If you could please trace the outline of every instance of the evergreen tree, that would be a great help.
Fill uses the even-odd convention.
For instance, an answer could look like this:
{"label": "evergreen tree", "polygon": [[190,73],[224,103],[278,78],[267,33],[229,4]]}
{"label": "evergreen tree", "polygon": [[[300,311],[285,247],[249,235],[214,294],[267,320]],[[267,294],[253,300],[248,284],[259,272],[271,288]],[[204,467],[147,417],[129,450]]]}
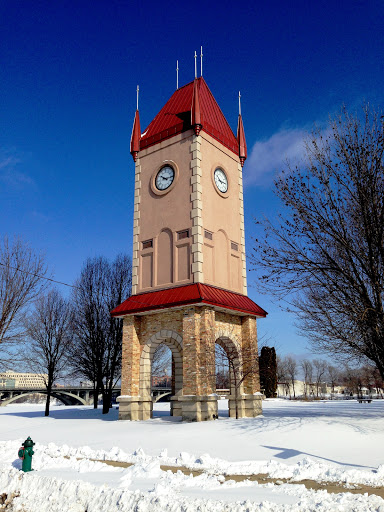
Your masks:
{"label": "evergreen tree", "polygon": [[260,374],[260,381],[261,387],[264,391],[265,396],[268,398],[272,398],[276,396],[277,384],[277,370],[276,353],[274,347],[268,347],[264,346],[266,347],[262,347],[260,356],[259,360]]}

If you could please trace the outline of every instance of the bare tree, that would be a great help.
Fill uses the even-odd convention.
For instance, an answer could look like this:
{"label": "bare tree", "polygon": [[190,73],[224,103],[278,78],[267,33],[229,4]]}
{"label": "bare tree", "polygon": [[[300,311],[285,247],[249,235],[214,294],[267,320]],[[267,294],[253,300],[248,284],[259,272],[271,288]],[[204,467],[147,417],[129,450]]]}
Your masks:
{"label": "bare tree", "polygon": [[25,242],[17,238],[11,243],[6,235],[0,243],[0,343],[4,345],[10,344],[16,341],[20,342],[25,333],[23,320],[27,306],[42,292],[46,285],[44,279],[47,273],[47,267],[43,256],[34,252]]}
{"label": "bare tree", "polygon": [[306,398],[308,395],[308,390],[310,390],[313,382],[313,365],[311,361],[307,359],[305,359],[301,361],[300,365],[303,372],[304,380],[304,394]]}
{"label": "bare tree", "polygon": [[61,374],[67,364],[67,359],[68,351],[71,341],[71,310],[67,301],[63,299],[57,290],[51,290],[46,295],[42,295],[36,300],[34,309],[32,313],[25,322],[26,330],[30,344],[30,350],[28,354],[29,363],[35,371],[46,375],[45,382],[47,393],[45,412],[45,416],[49,416],[50,402],[53,384]]}
{"label": "bare tree", "polygon": [[326,361],[317,359],[316,359],[314,360],[313,361],[314,373],[316,389],[316,396],[319,397],[319,392],[321,385],[321,384],[324,380],[326,373],[327,369],[327,365]]}
{"label": "bare tree", "polygon": [[170,349],[166,345],[162,343],[157,348],[153,355],[152,366],[151,370],[152,376],[159,377],[163,376],[167,373],[170,373],[171,369],[172,361],[172,357]]}
{"label": "bare tree", "polygon": [[216,343],[215,346],[215,355],[216,377],[216,389],[230,389],[230,371],[229,365],[228,358],[225,351],[223,347]]}
{"label": "bare tree", "polygon": [[383,395],[384,383],[379,371],[378,372],[377,368],[373,368],[372,371],[374,387],[375,387],[376,393],[378,395],[380,394],[383,399]]}
{"label": "bare tree", "polygon": [[100,256],[86,261],[73,293],[72,298],[72,305],[74,313],[74,321],[73,325],[74,339],[71,356],[71,363],[73,370],[94,383],[94,407],[97,407],[98,396],[101,391],[103,398],[103,413],[107,413],[110,407],[113,388],[120,376],[121,362],[122,330],[122,320],[111,318],[110,311],[122,302],[130,295],[131,287],[131,259],[125,255],[118,255],[112,263]]}
{"label": "bare tree", "polygon": [[289,380],[292,387],[294,399],[296,397],[295,392],[295,382],[297,375],[297,363],[295,359],[294,359],[290,356],[286,356],[285,358],[285,362],[287,374]]}
{"label": "bare tree", "polygon": [[171,351],[165,344],[161,343],[154,352],[152,362],[151,370],[152,382],[153,386],[153,379],[156,378],[157,382],[161,382],[163,384],[168,380],[168,376],[173,374],[173,370],[172,365],[173,359]]}
{"label": "bare tree", "polygon": [[340,379],[340,370],[332,365],[328,364],[327,367],[327,371],[329,379],[331,386],[332,394],[336,393],[335,392],[335,386],[336,386]]}
{"label": "bare tree", "polygon": [[242,385],[247,378],[256,375],[259,377],[259,367],[258,358],[249,357],[245,351],[240,352],[235,342],[230,344],[226,344],[223,348],[227,359],[228,371],[230,379],[230,386],[235,392],[235,416],[237,420],[239,418],[238,403],[240,396],[240,390]]}
{"label": "bare tree", "polygon": [[275,221],[263,220],[264,238],[256,244],[252,259],[255,267],[264,271],[261,279],[266,289],[291,302],[298,317],[302,333],[310,338],[314,350],[353,359],[367,359],[373,362],[384,379],[384,121],[383,115],[365,106],[363,117],[351,115],[344,108],[341,115],[330,121],[328,132],[315,130],[305,142],[305,160],[294,169],[290,165],[276,180],[276,193],[284,206]]}
{"label": "bare tree", "polygon": [[348,365],[345,365],[345,367],[341,374],[341,379],[345,387],[345,389],[351,396],[356,393],[359,393],[360,383],[359,384],[360,379],[358,369],[352,368]]}
{"label": "bare tree", "polygon": [[287,368],[286,363],[286,359],[281,357],[282,356],[277,355],[276,358],[277,370],[277,378],[278,384],[283,384],[287,395],[288,393],[289,395],[289,380]]}
{"label": "bare tree", "polygon": [[282,382],[287,378],[287,374],[285,362],[285,359],[278,355],[276,356],[277,370],[277,376],[278,382]]}

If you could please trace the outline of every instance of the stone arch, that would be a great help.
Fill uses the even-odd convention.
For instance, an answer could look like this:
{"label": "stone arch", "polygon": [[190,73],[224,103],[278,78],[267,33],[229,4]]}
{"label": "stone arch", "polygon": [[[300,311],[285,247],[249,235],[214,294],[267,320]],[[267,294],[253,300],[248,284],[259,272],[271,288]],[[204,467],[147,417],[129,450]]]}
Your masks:
{"label": "stone arch", "polygon": [[151,370],[153,355],[159,345],[163,343],[171,350],[173,358],[175,376],[174,374],[175,386],[175,396],[178,396],[182,394],[183,382],[183,356],[182,337],[174,331],[170,330],[162,330],[151,336],[144,346],[141,353],[140,360],[140,396],[145,399],[150,399],[151,395]]}
{"label": "stone arch", "polygon": [[[227,336],[223,335],[218,337],[215,342],[223,348],[228,358],[232,361],[232,365],[230,365],[230,394],[235,397],[236,393],[236,383],[239,383],[242,377],[242,353],[240,345],[237,341]],[[243,383],[238,384],[237,394],[239,395],[243,393]]]}
{"label": "stone arch", "polygon": [[[51,396],[61,401],[65,405],[87,405],[87,402],[82,398],[78,396],[71,393],[62,391],[58,392],[52,390]],[[1,406],[5,406],[9,404],[14,402],[22,397],[38,394],[42,394],[46,395],[48,392],[41,390],[37,392],[35,391],[31,391],[23,392],[8,399],[1,401]]]}

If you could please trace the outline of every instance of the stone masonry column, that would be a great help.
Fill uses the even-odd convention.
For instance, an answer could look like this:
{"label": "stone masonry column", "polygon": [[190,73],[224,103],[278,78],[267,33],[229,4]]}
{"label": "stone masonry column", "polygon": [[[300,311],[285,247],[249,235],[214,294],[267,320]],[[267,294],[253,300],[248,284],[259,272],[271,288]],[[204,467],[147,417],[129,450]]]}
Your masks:
{"label": "stone masonry column", "polygon": [[139,395],[140,373],[140,360],[141,348],[139,339],[140,331],[140,318],[132,315],[124,317],[123,322],[122,362],[121,395],[116,399],[119,403],[119,420],[135,420],[150,419],[152,412],[152,401],[150,397],[144,400]]}
{"label": "stone masonry column", "polygon": [[183,310],[183,396],[179,397],[179,402],[181,403],[182,415],[183,420],[192,421],[203,421],[217,418],[217,397],[213,393],[215,388],[213,387],[212,362],[212,356],[214,362],[214,313],[211,308],[199,307],[190,307]]}
{"label": "stone masonry column", "polygon": [[242,349],[244,373],[247,374],[244,380],[244,392],[248,394],[253,394],[260,391],[260,386],[258,362],[257,331],[256,322],[256,318],[248,316],[249,317],[242,317]]}
{"label": "stone masonry column", "polygon": [[[257,333],[256,320],[253,316],[242,317],[241,334],[242,332],[242,348],[243,370],[245,376],[243,384],[243,391],[245,392],[238,397],[238,409],[239,417],[256,417],[262,413],[262,402],[263,396],[260,392],[260,386],[258,360]],[[230,397],[229,404],[230,416],[235,418],[235,406],[234,397]]]}

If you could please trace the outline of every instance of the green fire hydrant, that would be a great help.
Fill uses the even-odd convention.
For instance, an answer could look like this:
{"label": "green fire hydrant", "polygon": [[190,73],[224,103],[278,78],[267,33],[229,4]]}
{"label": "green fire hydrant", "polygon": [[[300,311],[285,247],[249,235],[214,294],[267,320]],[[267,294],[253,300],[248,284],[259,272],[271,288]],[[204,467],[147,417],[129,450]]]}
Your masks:
{"label": "green fire hydrant", "polygon": [[22,471],[26,472],[33,471],[32,466],[32,457],[34,453],[33,448],[35,444],[29,436],[22,444],[22,447],[19,449],[18,454],[19,458],[22,459]]}

